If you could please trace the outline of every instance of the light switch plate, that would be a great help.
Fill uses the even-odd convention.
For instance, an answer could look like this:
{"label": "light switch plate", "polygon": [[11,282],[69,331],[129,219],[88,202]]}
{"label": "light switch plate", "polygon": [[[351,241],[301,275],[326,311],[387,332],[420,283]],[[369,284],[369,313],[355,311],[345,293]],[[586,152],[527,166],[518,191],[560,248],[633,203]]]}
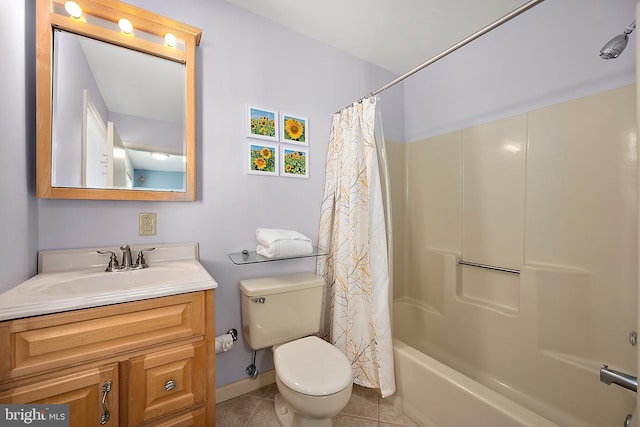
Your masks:
{"label": "light switch plate", "polygon": [[139,213],[139,236],[156,236],[156,213]]}

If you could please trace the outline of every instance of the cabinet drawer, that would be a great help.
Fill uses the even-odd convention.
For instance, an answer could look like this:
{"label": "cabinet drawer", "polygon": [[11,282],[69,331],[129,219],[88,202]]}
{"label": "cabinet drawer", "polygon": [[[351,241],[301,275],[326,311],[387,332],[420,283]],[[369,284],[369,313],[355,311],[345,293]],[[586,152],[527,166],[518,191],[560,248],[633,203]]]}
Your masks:
{"label": "cabinet drawer", "polygon": [[76,427],[100,426],[101,418],[106,415],[101,403],[105,390],[103,386],[110,383],[105,399],[105,404],[108,410],[107,426],[118,426],[118,364],[112,364],[98,368],[93,368],[62,376],[46,381],[39,381],[33,384],[22,386],[0,394],[0,404],[69,404],[69,426]]}
{"label": "cabinet drawer", "polygon": [[2,360],[2,380],[36,373],[77,363],[114,356],[120,353],[180,339],[205,334],[204,293],[187,294],[95,308],[4,322],[0,323],[0,356]]}
{"label": "cabinet drawer", "polygon": [[182,414],[160,420],[144,426],[146,427],[207,427],[206,418],[206,411],[204,407]]}
{"label": "cabinet drawer", "polygon": [[133,358],[129,362],[129,388],[128,392],[129,400],[129,425],[138,425],[154,419],[189,407],[204,401],[206,392],[206,379],[202,374],[206,365],[206,348],[204,342],[197,342]]}

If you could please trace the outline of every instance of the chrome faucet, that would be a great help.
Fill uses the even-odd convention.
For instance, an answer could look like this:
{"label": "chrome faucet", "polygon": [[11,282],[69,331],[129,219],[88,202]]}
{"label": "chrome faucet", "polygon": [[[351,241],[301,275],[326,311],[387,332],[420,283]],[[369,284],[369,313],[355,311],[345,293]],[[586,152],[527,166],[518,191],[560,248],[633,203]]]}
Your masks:
{"label": "chrome faucet", "polygon": [[600,370],[600,381],[608,385],[615,384],[632,391],[637,392],[637,388],[638,382],[636,377],[617,371],[608,368],[608,365],[604,365]]}
{"label": "chrome faucet", "polygon": [[133,263],[130,245],[126,244],[119,247],[122,251],[122,262],[120,265],[116,255],[113,251],[107,250],[102,251],[98,249],[97,253],[102,254],[110,254],[109,264],[104,271],[111,272],[143,269],[148,267],[144,256],[144,252],[152,251],[156,248],[144,248],[139,251],[135,264]]}
{"label": "chrome faucet", "polygon": [[129,269],[134,266],[133,265],[131,252],[130,247],[127,243],[119,248],[122,250],[122,259],[121,268],[125,269]]}

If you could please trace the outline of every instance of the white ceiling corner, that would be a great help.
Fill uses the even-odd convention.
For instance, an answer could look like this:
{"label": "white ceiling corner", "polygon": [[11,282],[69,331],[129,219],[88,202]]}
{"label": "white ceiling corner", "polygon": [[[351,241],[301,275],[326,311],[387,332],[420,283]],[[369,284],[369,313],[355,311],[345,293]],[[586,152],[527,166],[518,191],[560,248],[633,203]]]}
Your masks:
{"label": "white ceiling corner", "polygon": [[403,74],[419,65],[524,4],[523,0],[366,0],[324,0],[320,1],[302,0],[226,0],[231,3],[300,33],[325,43],[354,56],[398,74]]}

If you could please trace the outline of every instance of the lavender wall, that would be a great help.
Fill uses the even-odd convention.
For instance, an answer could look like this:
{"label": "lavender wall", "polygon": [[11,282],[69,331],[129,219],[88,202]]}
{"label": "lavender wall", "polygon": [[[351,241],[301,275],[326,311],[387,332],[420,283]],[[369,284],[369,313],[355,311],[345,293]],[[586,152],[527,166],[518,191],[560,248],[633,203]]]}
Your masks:
{"label": "lavender wall", "polygon": [[529,111],[544,106],[618,87],[635,82],[636,32],[632,33],[627,48],[618,59],[606,61],[597,56],[600,48],[614,36],[620,34],[634,20],[636,0],[547,0],[434,64],[405,81],[405,122],[406,142],[413,142],[458,129]]}
{"label": "lavender wall", "polygon": [[82,187],[83,143],[84,89],[99,112],[105,127],[108,119],[108,111],[88,63],[80,42],[79,38],[70,33],[58,31],[54,33],[54,63],[59,65],[54,66],[53,85],[54,89],[53,114],[52,151],[54,156],[52,163],[53,185],[64,187]]}
{"label": "lavender wall", "polygon": [[32,2],[0,2],[0,38],[9,46],[3,54],[2,78],[0,80],[0,128],[2,132],[2,154],[0,158],[0,181],[4,183],[0,188],[0,256],[3,266],[0,270],[0,292],[7,290],[35,274],[38,243],[37,205],[34,192],[35,184],[35,91],[34,83],[35,67],[35,37],[29,29],[33,28],[34,18]]}

